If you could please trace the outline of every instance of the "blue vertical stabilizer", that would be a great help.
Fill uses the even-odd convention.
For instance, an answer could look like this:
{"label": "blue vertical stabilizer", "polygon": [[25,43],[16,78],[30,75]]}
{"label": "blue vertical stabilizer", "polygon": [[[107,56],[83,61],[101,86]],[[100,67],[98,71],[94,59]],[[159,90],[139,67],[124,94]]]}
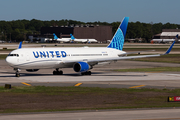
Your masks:
{"label": "blue vertical stabilizer", "polygon": [[126,33],[127,27],[128,25],[129,17],[125,17],[122,21],[120,25],[115,34],[110,43],[107,47],[110,48],[112,48],[116,49],[121,50],[123,49],[124,41]]}
{"label": "blue vertical stabilizer", "polygon": [[76,39],[75,38],[71,33],[70,35],[72,40]]}
{"label": "blue vertical stabilizer", "polygon": [[19,49],[23,48],[22,47],[22,40],[19,44],[18,50]]}
{"label": "blue vertical stabilizer", "polygon": [[58,38],[55,33],[53,33],[54,39],[57,40]]}

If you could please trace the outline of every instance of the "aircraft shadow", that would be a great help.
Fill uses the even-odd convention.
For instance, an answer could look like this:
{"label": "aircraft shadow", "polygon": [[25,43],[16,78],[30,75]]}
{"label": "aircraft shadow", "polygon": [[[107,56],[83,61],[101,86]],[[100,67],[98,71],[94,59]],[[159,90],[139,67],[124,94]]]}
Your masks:
{"label": "aircraft shadow", "polygon": [[[117,75],[108,75],[102,72],[92,72],[92,74],[90,75],[81,75],[80,73],[74,73],[59,75],[54,75],[50,73],[49,74],[45,74],[33,73],[20,73],[20,77],[31,76],[60,76],[58,77],[63,76],[72,76],[76,77],[85,76],[91,76],[92,75],[93,77],[93,75],[96,76],[127,76],[140,77],[149,76],[147,75],[121,75],[123,74],[119,75],[115,74]],[[15,72],[0,72],[2,74],[13,74],[11,75],[0,76],[1,77],[15,77]]]}
{"label": "aircraft shadow", "polygon": [[138,77],[149,76],[147,75],[95,75],[98,76],[129,76]]}

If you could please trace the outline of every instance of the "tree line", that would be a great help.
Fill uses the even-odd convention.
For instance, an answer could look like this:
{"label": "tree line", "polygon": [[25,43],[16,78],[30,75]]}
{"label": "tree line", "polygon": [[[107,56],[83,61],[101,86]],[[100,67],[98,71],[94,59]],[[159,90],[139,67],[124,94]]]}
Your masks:
{"label": "tree line", "polygon": [[[4,40],[8,41],[12,40],[12,41],[16,40],[17,41],[27,40],[27,35],[32,34],[40,34],[40,31],[41,27],[60,26],[82,25],[87,25],[85,24],[94,25],[108,25],[112,26],[112,33],[114,34],[120,23],[121,22],[116,22],[110,23],[97,21],[95,22],[84,22],[72,20],[63,20],[65,19],[59,20],[43,21],[34,19],[30,20],[26,20],[25,19],[21,20],[5,21],[0,21],[0,40]],[[158,23],[142,23],[138,21],[136,22],[129,22],[127,31],[126,35],[126,39],[130,39],[141,38],[146,42],[150,42],[150,39],[151,41],[153,35],[157,34],[162,32],[162,29],[175,29],[180,28],[180,25],[178,24],[164,23],[166,24]]]}

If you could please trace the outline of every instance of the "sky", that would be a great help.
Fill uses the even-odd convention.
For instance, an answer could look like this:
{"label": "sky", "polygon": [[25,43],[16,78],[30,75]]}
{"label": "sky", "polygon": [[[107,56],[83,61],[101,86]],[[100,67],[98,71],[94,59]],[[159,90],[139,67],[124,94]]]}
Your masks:
{"label": "sky", "polygon": [[97,21],[110,23],[120,21],[125,17],[129,17],[129,22],[138,22],[136,21],[147,23],[158,23],[160,22],[164,24],[168,22],[171,23],[180,24],[180,17],[179,13],[180,9],[179,4],[180,6],[180,0],[0,0],[0,20],[10,21],[15,20],[20,20],[25,19],[29,20],[33,19],[44,20],[63,20],[61,19],[75,20],[85,22],[93,22]]}

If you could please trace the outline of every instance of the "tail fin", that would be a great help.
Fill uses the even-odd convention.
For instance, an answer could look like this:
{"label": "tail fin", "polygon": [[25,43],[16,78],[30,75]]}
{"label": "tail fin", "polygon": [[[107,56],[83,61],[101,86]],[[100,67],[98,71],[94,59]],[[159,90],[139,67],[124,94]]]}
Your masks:
{"label": "tail fin", "polygon": [[22,40],[19,44],[18,50],[19,49],[23,48],[22,47]]}
{"label": "tail fin", "polygon": [[76,39],[75,38],[71,33],[70,35],[72,40]]}
{"label": "tail fin", "polygon": [[110,48],[119,49],[117,50],[122,50],[123,49],[124,41],[125,37],[128,24],[129,18],[130,17],[125,17],[121,23],[115,34],[110,43],[107,47]]}
{"label": "tail fin", "polygon": [[55,33],[53,33],[54,39],[58,39],[58,38]]}

